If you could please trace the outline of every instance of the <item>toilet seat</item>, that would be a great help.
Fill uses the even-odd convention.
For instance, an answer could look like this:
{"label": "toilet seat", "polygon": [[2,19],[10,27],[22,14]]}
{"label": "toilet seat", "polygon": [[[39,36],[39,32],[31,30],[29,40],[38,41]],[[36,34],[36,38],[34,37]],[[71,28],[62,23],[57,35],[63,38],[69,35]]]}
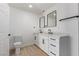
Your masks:
{"label": "toilet seat", "polygon": [[17,48],[21,46],[22,42],[15,42],[14,44],[15,48]]}

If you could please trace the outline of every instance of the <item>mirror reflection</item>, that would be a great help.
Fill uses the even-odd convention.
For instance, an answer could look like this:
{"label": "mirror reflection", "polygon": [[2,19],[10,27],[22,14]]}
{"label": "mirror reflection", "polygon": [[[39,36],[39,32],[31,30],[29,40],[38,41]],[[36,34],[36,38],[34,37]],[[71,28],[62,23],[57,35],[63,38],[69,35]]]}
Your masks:
{"label": "mirror reflection", "polygon": [[45,26],[44,27],[45,20],[45,16],[41,16],[43,17],[40,17],[39,22],[39,26],[40,28],[44,28]]}
{"label": "mirror reflection", "polygon": [[56,10],[52,12],[47,15],[47,21],[48,27],[55,27],[57,24],[56,15],[57,17],[56,12]]}

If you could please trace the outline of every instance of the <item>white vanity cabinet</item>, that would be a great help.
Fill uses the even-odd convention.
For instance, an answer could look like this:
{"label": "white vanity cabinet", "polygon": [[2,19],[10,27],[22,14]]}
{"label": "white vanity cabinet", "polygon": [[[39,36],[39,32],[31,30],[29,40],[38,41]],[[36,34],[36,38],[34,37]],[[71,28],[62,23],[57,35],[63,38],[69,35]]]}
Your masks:
{"label": "white vanity cabinet", "polygon": [[71,54],[70,49],[70,37],[68,36],[64,36],[60,34],[61,35],[57,35],[49,36],[49,45],[48,43],[49,47],[48,45],[48,52],[49,50],[48,55],[53,56],[70,56],[70,52]]}
{"label": "white vanity cabinet", "polygon": [[38,40],[39,38],[38,42],[38,46],[43,50],[44,50],[44,41],[43,36],[39,35],[39,36]]}
{"label": "white vanity cabinet", "polygon": [[34,44],[36,44],[37,45],[39,41],[38,40],[38,33],[34,33]]}
{"label": "white vanity cabinet", "polygon": [[56,56],[57,54],[57,49],[56,51],[57,45],[57,41],[56,43],[57,38],[54,38],[49,36],[48,44],[49,42],[48,47],[48,55],[52,56]]}
{"label": "white vanity cabinet", "polygon": [[44,42],[43,46],[44,44],[44,50],[48,55],[48,37],[44,36],[43,40]]}
{"label": "white vanity cabinet", "polygon": [[39,36],[39,41],[38,45],[42,50],[48,54],[48,37],[40,35]]}
{"label": "white vanity cabinet", "polygon": [[37,47],[38,46],[45,52],[50,56],[70,56],[71,54],[71,52],[70,49],[71,51],[70,47],[71,49],[70,44],[70,37],[68,35],[60,34],[52,34],[54,35],[48,34],[38,34],[37,36],[36,43]]}

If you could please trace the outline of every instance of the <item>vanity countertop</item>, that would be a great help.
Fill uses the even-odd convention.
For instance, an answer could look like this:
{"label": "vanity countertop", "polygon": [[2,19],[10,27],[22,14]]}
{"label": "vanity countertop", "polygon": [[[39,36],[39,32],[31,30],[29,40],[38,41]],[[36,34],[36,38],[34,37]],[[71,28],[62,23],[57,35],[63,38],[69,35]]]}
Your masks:
{"label": "vanity countertop", "polygon": [[55,36],[59,37],[62,36],[70,36],[68,34],[62,33],[55,33],[51,34],[45,33],[33,33],[36,35],[48,36],[52,37]]}

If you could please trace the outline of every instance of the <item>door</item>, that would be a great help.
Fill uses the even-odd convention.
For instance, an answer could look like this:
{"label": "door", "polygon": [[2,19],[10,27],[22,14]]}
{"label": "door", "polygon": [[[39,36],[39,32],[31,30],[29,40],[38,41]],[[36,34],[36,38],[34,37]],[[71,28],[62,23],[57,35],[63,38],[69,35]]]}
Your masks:
{"label": "door", "polygon": [[9,40],[7,34],[3,33],[0,33],[0,56],[10,55],[9,54]]}
{"label": "door", "polygon": [[39,35],[38,42],[39,42],[38,45],[43,51],[44,49],[44,41],[43,36]]}
{"label": "door", "polygon": [[48,52],[48,37],[44,37],[44,46],[43,44],[44,48],[44,50],[47,54]]}
{"label": "door", "polygon": [[41,38],[41,49],[47,53],[48,53],[48,38],[44,36]]}
{"label": "door", "polygon": [[44,51],[47,53],[48,53],[48,37],[42,36],[40,34],[39,39],[39,47]]}
{"label": "door", "polygon": [[1,5],[0,3],[0,56],[8,56],[9,54],[9,39],[8,35],[9,31],[9,9],[8,4],[6,4],[2,3]]}
{"label": "door", "polygon": [[43,51],[43,38],[44,37],[40,36],[39,41],[39,46]]}

